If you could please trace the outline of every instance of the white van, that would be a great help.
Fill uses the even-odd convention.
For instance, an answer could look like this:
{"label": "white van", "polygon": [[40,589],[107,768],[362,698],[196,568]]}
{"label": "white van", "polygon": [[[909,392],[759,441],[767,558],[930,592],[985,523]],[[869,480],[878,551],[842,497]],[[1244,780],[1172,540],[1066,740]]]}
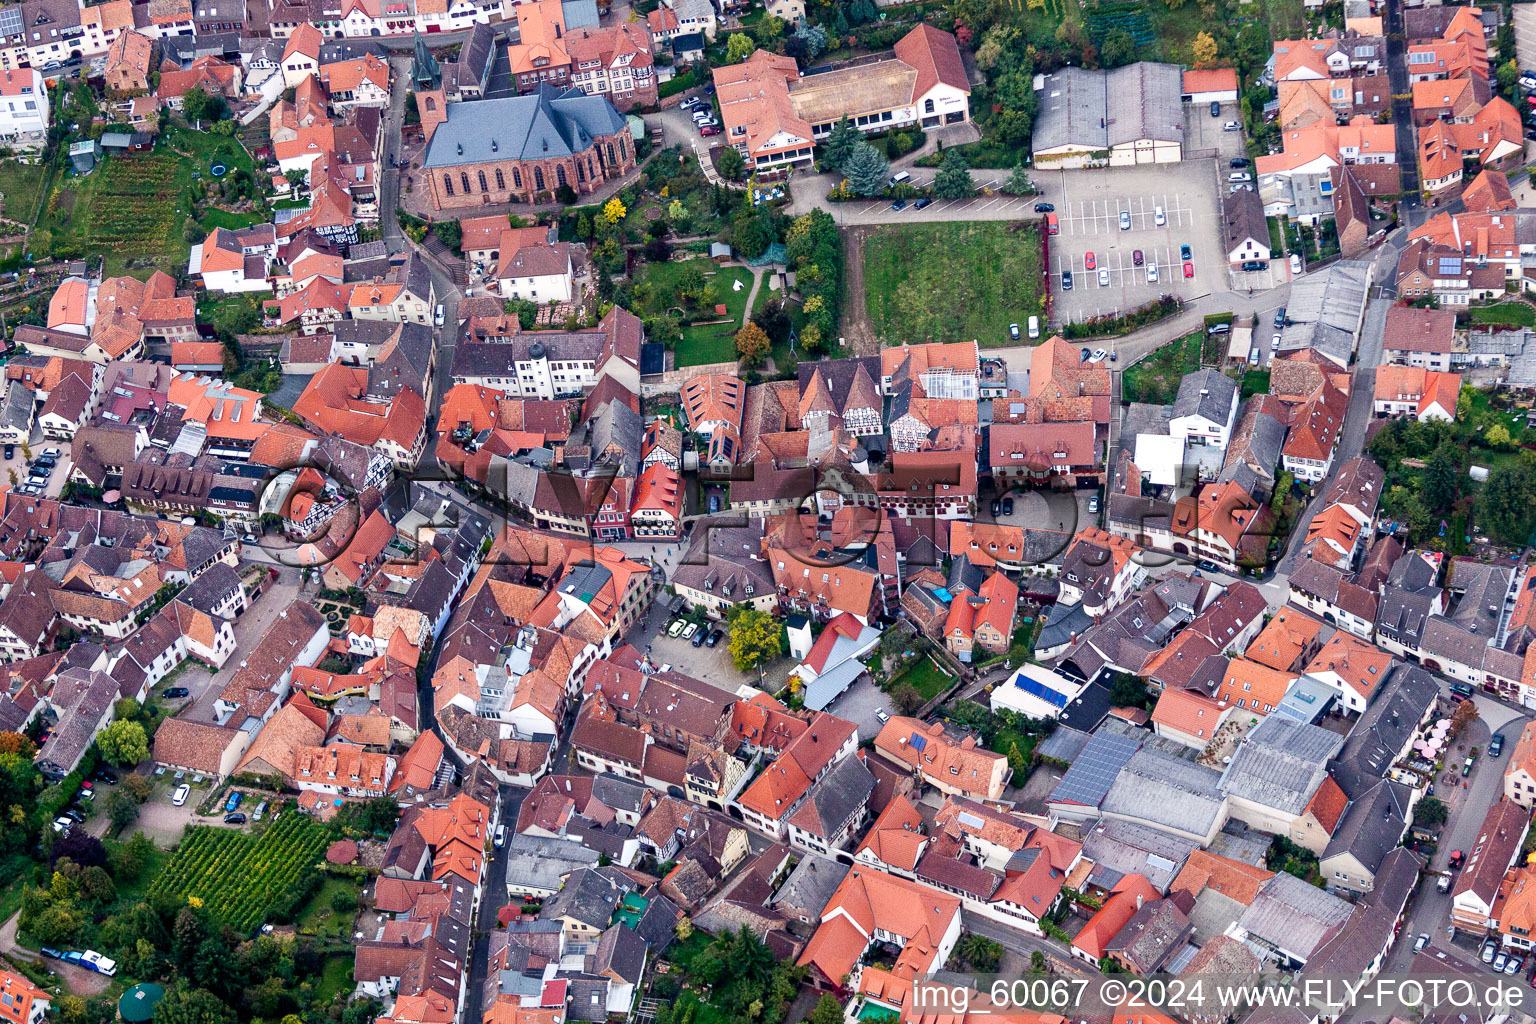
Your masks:
{"label": "white van", "polygon": [[1038,339],[1040,335],[1039,322],[1038,316],[1031,315],[1028,319],[1028,337],[1031,339]]}
{"label": "white van", "polygon": [[906,171],[900,171],[890,177],[888,185],[892,187],[900,183],[908,182],[912,179],[910,173]]}

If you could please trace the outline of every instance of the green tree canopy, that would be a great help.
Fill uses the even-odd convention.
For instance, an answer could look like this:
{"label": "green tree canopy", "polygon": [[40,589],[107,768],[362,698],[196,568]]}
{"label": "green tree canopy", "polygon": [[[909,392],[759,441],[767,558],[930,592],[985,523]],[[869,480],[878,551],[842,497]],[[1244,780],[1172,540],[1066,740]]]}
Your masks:
{"label": "green tree canopy", "polygon": [[934,181],[934,196],[943,199],[959,199],[968,198],[974,194],[974,183],[967,164],[957,151],[951,149],[946,152]]}
{"label": "green tree canopy", "polygon": [[890,164],[873,146],[861,140],[853,148],[841,168],[852,189],[861,196],[874,196],[886,187]]}
{"label": "green tree canopy", "polygon": [[729,620],[730,648],[733,662],[739,671],[750,671],[778,657],[782,652],[782,628],[776,619],[767,613],[752,608],[742,608],[733,614]]}
{"label": "green tree canopy", "polygon": [[822,159],[825,166],[840,169],[846,164],[855,146],[862,141],[862,133],[845,116],[836,122],[822,145]]}
{"label": "green tree canopy", "polygon": [[756,44],[751,37],[745,33],[735,33],[728,36],[726,54],[728,63],[733,64],[741,63],[756,50]]}
{"label": "green tree canopy", "polygon": [[108,725],[98,737],[97,741],[103,756],[111,763],[124,767],[135,765],[148,757],[148,741],[143,727],[137,722],[118,720]]}

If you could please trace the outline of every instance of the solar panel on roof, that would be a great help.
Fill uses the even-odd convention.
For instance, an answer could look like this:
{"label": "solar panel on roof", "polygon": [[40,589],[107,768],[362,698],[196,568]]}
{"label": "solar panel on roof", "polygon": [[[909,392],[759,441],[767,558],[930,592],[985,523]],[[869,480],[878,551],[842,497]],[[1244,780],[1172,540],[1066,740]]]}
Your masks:
{"label": "solar panel on roof", "polygon": [[1049,798],[1050,802],[1072,802],[1087,806],[1098,806],[1109,790],[1119,772],[1140,746],[1139,742],[1129,737],[1113,734],[1096,734],[1073,762]]}
{"label": "solar panel on roof", "polygon": [[1029,676],[1021,674],[1015,680],[1015,685],[1026,692],[1041,699],[1058,708],[1065,708],[1068,702],[1068,696]]}
{"label": "solar panel on roof", "polygon": [[1439,269],[1441,274],[1459,275],[1462,271],[1462,259],[1459,257],[1439,257]]}
{"label": "solar panel on roof", "polygon": [[22,32],[23,26],[21,11],[19,7],[0,8],[0,33],[11,35]]}
{"label": "solar panel on roof", "polygon": [[921,751],[925,750],[926,746],[926,737],[921,734],[914,732],[911,736],[909,743],[915,749]]}
{"label": "solar panel on roof", "polygon": [[974,828],[978,828],[983,827],[985,823],[983,819],[969,812],[961,811],[957,816],[959,822],[964,825]]}

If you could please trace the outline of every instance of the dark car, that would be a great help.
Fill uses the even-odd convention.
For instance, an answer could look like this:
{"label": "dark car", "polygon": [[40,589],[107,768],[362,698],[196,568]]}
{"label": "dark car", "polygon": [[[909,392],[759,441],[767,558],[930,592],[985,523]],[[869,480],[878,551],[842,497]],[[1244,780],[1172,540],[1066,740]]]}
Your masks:
{"label": "dark car", "polygon": [[1284,327],[1286,319],[1286,307],[1282,306],[1275,311],[1273,322],[1273,327],[1277,329]]}
{"label": "dark car", "polygon": [[705,647],[714,648],[723,637],[723,631],[716,629],[710,632],[705,642]]}
{"label": "dark car", "polygon": [[711,494],[708,500],[708,509],[711,514],[718,513],[720,506],[720,499],[719,495]]}
{"label": "dark car", "polygon": [[993,499],[990,507],[991,515],[995,518],[1001,514],[1002,504],[999,499]]}
{"label": "dark car", "polygon": [[4,458],[9,460],[14,458],[15,450],[15,446],[12,444],[6,444],[4,447]]}
{"label": "dark car", "polygon": [[41,955],[55,959],[63,959],[63,953],[56,949],[49,947],[40,947],[39,952]]}
{"label": "dark car", "polygon": [[1229,167],[1238,168],[1246,167],[1249,163],[1248,159],[1239,157],[1240,158],[1232,158],[1229,162]]}
{"label": "dark car", "polygon": [[914,209],[919,210],[924,209],[932,204],[935,201],[929,197],[924,197],[917,200],[914,204]]}
{"label": "dark car", "polygon": [[1212,117],[1219,117],[1221,112],[1221,104],[1217,101],[1212,101],[1210,105],[1210,112]]}
{"label": "dark car", "polygon": [[1014,511],[1014,502],[1011,497],[1007,497],[1002,500],[1002,511],[1005,516],[1011,516]]}
{"label": "dark car", "polygon": [[707,631],[701,629],[696,633],[691,641],[691,645],[696,648],[702,647],[707,637]]}
{"label": "dark car", "polygon": [[115,786],[118,782],[118,778],[110,772],[103,769],[98,771],[94,776],[95,781],[110,786]]}
{"label": "dark car", "polygon": [[1491,739],[1488,745],[1487,751],[1490,757],[1499,757],[1502,751],[1503,739],[1503,735],[1495,734]]}
{"label": "dark car", "polygon": [[1132,255],[1133,261],[1133,265],[1139,267],[1144,264],[1144,253],[1139,249],[1134,250]]}
{"label": "dark car", "polygon": [[907,204],[905,200],[901,199],[896,199],[891,205],[891,211],[899,211],[905,208]]}
{"label": "dark car", "polygon": [[189,688],[178,686],[168,688],[164,693],[163,696],[171,699],[189,697]]}
{"label": "dark car", "polygon": [[76,822],[85,822],[85,814],[72,807],[63,812],[63,816],[71,819]]}
{"label": "dark car", "polygon": [[223,821],[227,824],[245,824],[247,821],[247,816],[242,812],[233,812],[225,815]]}
{"label": "dark car", "polygon": [[1034,205],[1034,212],[1039,213],[1055,212],[1055,206],[1051,203],[1045,202],[1041,202]]}
{"label": "dark car", "polygon": [[1071,271],[1062,271],[1062,288],[1064,291],[1068,290],[1072,290],[1073,284],[1073,279]]}
{"label": "dark car", "polygon": [[1191,247],[1187,244],[1182,244],[1180,251],[1180,258],[1183,260],[1191,260]]}

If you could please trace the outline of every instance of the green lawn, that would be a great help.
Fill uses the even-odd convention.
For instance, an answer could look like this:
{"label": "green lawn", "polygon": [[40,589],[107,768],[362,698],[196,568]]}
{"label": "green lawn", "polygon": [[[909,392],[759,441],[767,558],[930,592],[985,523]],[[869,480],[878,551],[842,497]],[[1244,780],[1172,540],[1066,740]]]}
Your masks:
{"label": "green lawn", "polygon": [[984,347],[1010,345],[1009,325],[1044,313],[1042,254],[1037,226],[1032,222],[956,222],[900,225],[876,230],[866,241],[864,260],[866,313],[886,344],[976,340]]}
{"label": "green lawn", "polygon": [[326,957],[322,975],[315,992],[316,1002],[321,1005],[327,1004],[338,993],[354,985],[352,974],[355,959],[355,955],[331,955]]}
{"label": "green lawn", "polygon": [[37,209],[38,202],[47,168],[40,164],[24,164],[14,161],[0,162],[0,193],[4,193],[0,205],[0,212],[8,219],[30,224]]}
{"label": "green lawn", "polygon": [[210,231],[216,227],[236,230],[267,222],[271,218],[263,211],[236,213],[219,209],[208,210],[199,223],[204,229]]}
{"label": "green lawn", "polygon": [[931,700],[948,687],[953,685],[954,679],[942,671],[930,657],[924,657],[911,665],[911,667],[891,681],[891,687],[905,683],[914,686],[925,701]]}
{"label": "green lawn", "polygon": [[1242,380],[1241,393],[1240,399],[1244,401],[1255,394],[1268,394],[1270,386],[1270,370],[1250,370],[1245,372]]}
{"label": "green lawn", "polygon": [[[736,357],[734,335],[741,327],[752,282],[752,273],[749,268],[737,266],[719,267],[706,260],[702,260],[708,282],[714,287],[716,302],[726,307],[725,322],[684,326],[682,339],[675,347],[675,365],[681,367],[734,361]],[[665,310],[685,269],[696,261],[647,265],[640,279],[652,286],[650,304],[658,307],[649,312],[659,313]],[[737,280],[743,284],[739,291],[732,286]],[[714,314],[709,312],[704,318],[713,320]]]}
{"label": "green lawn", "polygon": [[350,893],[356,900],[361,890],[355,881],[342,877],[327,877],[322,886],[296,921],[296,927],[301,932],[315,934],[328,938],[342,938],[349,932],[355,911],[338,912],[333,909],[331,900],[339,893]]}
{"label": "green lawn", "polygon": [[1536,307],[1524,302],[1505,302],[1485,307],[1475,307],[1470,310],[1473,322],[1503,325],[1518,325],[1528,327],[1536,327]]}
{"label": "green lawn", "polygon": [[1182,378],[1199,369],[1201,348],[1205,335],[1204,331],[1198,331],[1164,346],[1124,371],[1122,379],[1122,393],[1125,401],[1158,404],[1170,404],[1174,401]]}

